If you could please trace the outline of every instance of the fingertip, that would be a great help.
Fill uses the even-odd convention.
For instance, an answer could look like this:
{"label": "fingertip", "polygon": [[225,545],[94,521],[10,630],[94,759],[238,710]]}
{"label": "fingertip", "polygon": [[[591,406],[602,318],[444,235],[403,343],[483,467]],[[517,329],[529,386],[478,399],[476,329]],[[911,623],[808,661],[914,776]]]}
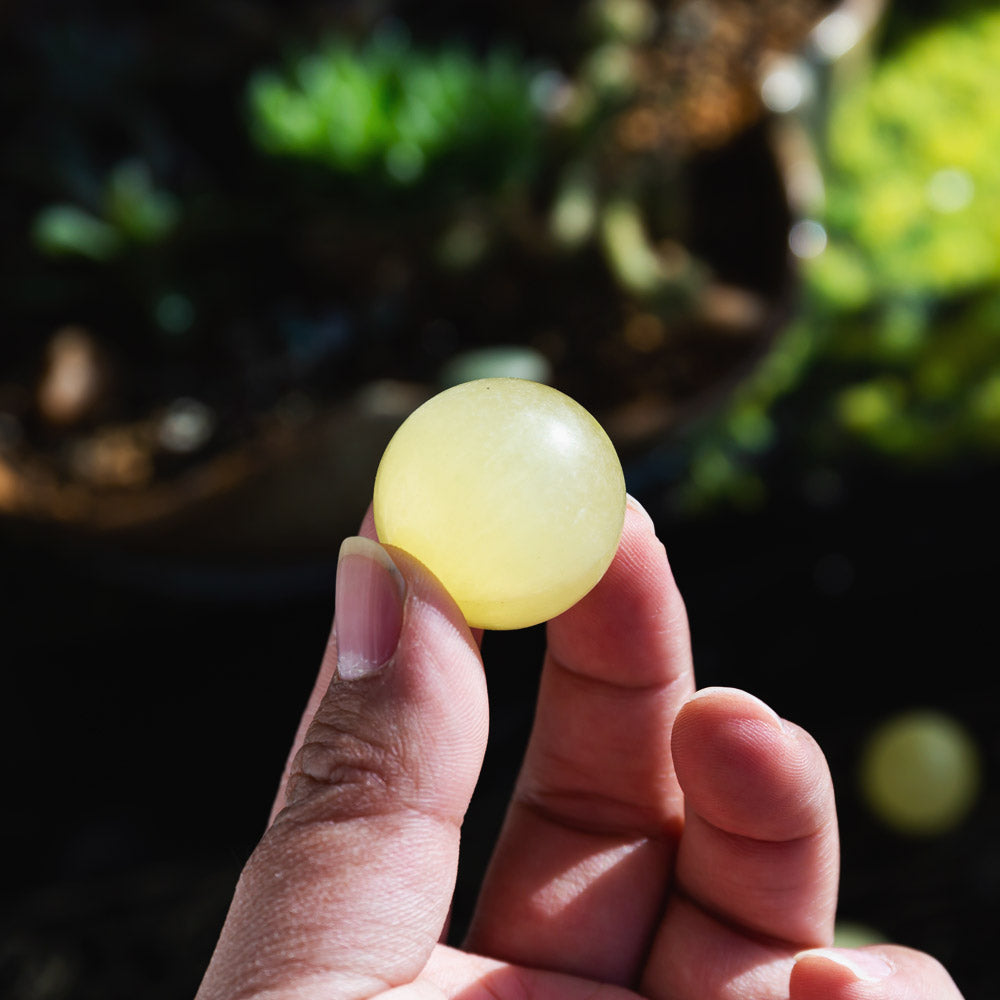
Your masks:
{"label": "fingertip", "polygon": [[[752,776],[765,773],[770,762],[781,755],[786,733],[780,717],[760,699],[742,690],[726,687],[708,687],[693,693],[680,709],[672,731],[671,743],[673,759],[681,784],[697,803],[700,798],[700,790],[708,790],[707,799],[713,800],[721,794],[714,788],[721,782],[741,786]],[[727,792],[721,796],[731,803],[732,795]]]}
{"label": "fingertip", "polygon": [[672,578],[664,545],[657,535],[655,523],[643,506],[632,496],[626,494],[626,504],[622,530],[616,554],[609,571],[614,571],[618,563],[626,563],[631,574],[648,572],[648,568],[655,567],[661,572],[660,566],[665,567],[668,575]]}
{"label": "fingertip", "polygon": [[698,718],[698,722],[703,725],[716,725],[740,719],[759,721],[779,731],[785,731],[785,724],[779,715],[760,698],[741,689],[723,686],[709,686],[694,692],[682,708],[681,712]]}
{"label": "fingertip", "polygon": [[[344,540],[338,564],[335,621],[327,651],[288,755],[268,822],[270,826],[286,804],[293,767],[312,723],[336,689],[357,681],[367,688],[380,676],[379,688],[391,698],[423,702],[421,714],[427,731],[441,733],[457,730],[457,744],[484,748],[488,723],[487,697],[480,649],[481,635],[471,631],[457,605],[438,580],[424,565],[403,550],[377,542],[370,507],[358,535]],[[395,681],[382,676],[388,667]],[[395,600],[403,601],[397,612]]]}
{"label": "fingertip", "polygon": [[373,505],[369,504],[358,531],[358,535],[374,541],[378,541],[378,537],[374,518]]}
{"label": "fingertip", "polygon": [[559,662],[572,666],[575,672],[629,686],[661,684],[683,676],[685,684],[691,679],[690,642],[686,610],[674,579],[663,544],[657,537],[652,519],[635,499],[627,496],[623,530],[612,563],[592,590],[566,611],[548,622],[549,651]]}
{"label": "fingertip", "polygon": [[680,710],[672,734],[672,754],[678,777],[692,808],[714,826],[732,833],[766,840],[785,841],[813,834],[834,812],[832,788],[825,757],[815,741],[796,726],[785,721],[762,700],[740,689],[713,686],[694,693]]}
{"label": "fingertip", "polygon": [[810,949],[795,956],[791,980],[793,1000],[817,1000],[821,998],[835,998],[843,991],[857,984],[873,984],[882,982],[894,973],[894,966],[884,957],[877,952],[860,949],[831,948]]}
{"label": "fingertip", "polygon": [[405,579],[407,587],[407,608],[397,656],[411,671],[418,670],[425,683],[440,687],[439,696],[449,714],[463,716],[482,715],[485,721],[486,705],[486,690],[480,642],[482,631],[471,629],[456,601],[430,569],[410,553],[395,546],[385,545],[385,549]]}
{"label": "fingertip", "polygon": [[626,494],[626,516],[630,516],[649,533],[655,535],[656,529],[654,521],[643,505],[634,497],[630,494]]}
{"label": "fingertip", "polygon": [[790,1000],[915,1000],[963,1000],[962,995],[949,973],[939,961],[927,953],[897,945],[879,944],[857,948],[824,948],[807,950],[796,955],[790,978]]}

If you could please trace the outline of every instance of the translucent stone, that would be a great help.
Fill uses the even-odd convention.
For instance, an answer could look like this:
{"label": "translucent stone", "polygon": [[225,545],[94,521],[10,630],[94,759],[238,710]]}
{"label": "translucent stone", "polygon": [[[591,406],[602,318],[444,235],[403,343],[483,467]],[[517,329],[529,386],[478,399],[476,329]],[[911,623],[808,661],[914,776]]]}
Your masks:
{"label": "translucent stone", "polygon": [[410,415],[392,438],[380,462],[374,489],[374,517],[380,541],[407,551],[430,569],[451,593],[472,627],[515,629],[545,621],[572,606],[597,583],[614,557],[625,517],[624,474],[612,443],[596,420],[570,397],[546,385],[522,379],[488,378],[457,385],[430,399]]}

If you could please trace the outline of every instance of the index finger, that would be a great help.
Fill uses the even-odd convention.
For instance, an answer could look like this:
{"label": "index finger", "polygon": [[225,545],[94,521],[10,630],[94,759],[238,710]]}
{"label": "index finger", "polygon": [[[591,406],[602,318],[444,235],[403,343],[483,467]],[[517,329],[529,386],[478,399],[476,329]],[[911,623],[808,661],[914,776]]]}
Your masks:
{"label": "index finger", "polygon": [[694,687],[686,613],[661,543],[647,514],[630,498],[618,552],[603,579],[578,604],[548,624],[548,648],[533,731],[509,812],[487,876],[467,944],[470,949],[515,962],[623,984],[635,980],[659,915],[682,823],[683,803],[668,751],[673,718]]}

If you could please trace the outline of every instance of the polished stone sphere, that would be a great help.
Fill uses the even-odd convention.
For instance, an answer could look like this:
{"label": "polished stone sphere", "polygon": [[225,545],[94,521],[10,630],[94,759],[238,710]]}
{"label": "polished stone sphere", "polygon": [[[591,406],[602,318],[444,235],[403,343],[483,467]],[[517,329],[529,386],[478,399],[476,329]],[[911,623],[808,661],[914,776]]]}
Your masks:
{"label": "polished stone sphere", "polygon": [[614,557],[625,518],[625,485],[621,465],[611,441],[596,420],[570,397],[544,384],[515,378],[485,378],[457,385],[428,400],[406,419],[385,449],[375,480],[374,517],[380,542],[403,549],[426,565],[446,587],[472,627],[515,629],[545,621],[572,606],[597,583]]}

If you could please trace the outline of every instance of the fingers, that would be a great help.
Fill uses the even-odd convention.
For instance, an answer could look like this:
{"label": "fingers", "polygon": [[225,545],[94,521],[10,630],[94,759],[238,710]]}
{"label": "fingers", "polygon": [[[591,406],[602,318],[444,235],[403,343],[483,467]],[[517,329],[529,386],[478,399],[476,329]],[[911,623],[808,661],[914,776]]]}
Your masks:
{"label": "fingers", "polygon": [[289,770],[284,805],[246,866],[199,997],[203,1000],[260,994],[360,998],[413,979],[425,963],[446,919],[457,866],[459,828],[479,772],[486,739],[487,701],[479,651],[458,609],[440,585],[419,563],[397,550],[386,550],[366,538],[345,541],[338,570],[334,657],[338,674],[324,693]]}
{"label": "fingers", "polygon": [[548,625],[549,644],[532,736],[508,815],[486,879],[467,941],[469,949],[522,964],[617,983],[635,981],[662,905],[682,818],[681,797],[670,762],[669,737],[675,712],[694,688],[685,609],[648,515],[630,501],[619,549],[606,575],[588,596]]}
{"label": "fingers", "polygon": [[751,975],[756,996],[784,996],[792,954],[801,949],[831,942],[838,879],[839,853],[832,783],[822,751],[804,731],[783,721],[758,699],[739,691],[718,688],[703,690],[685,705],[675,722],[672,745],[675,767],[686,798],[685,829],[676,864],[675,889],[650,956],[643,987],[651,1000],[666,997],[740,996],[732,987]]}
{"label": "fingers", "polygon": [[830,948],[807,951],[796,956],[790,982],[790,1000],[962,1000],[959,990],[946,970],[930,955],[898,946],[878,945],[857,949]]}

